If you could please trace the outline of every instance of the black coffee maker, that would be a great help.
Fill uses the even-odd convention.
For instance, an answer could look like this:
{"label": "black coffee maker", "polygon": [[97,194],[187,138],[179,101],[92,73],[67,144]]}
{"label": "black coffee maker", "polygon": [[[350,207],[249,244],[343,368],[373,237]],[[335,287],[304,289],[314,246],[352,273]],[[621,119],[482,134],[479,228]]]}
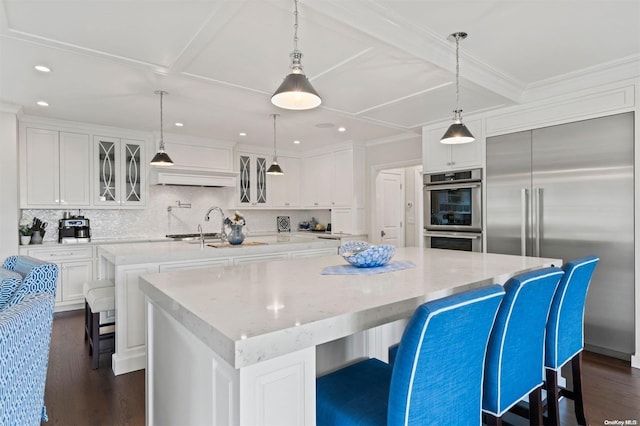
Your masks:
{"label": "black coffee maker", "polygon": [[59,235],[58,239],[59,243],[77,243],[90,242],[91,233],[90,230],[90,220],[82,216],[71,216],[71,217],[60,219],[58,231]]}

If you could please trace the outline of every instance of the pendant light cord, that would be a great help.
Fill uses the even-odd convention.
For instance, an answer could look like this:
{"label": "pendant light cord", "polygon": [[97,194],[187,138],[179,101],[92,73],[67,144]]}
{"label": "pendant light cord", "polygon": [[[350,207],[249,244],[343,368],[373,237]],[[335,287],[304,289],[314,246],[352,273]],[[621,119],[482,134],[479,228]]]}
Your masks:
{"label": "pendant light cord", "polygon": [[298,51],[298,4],[297,0],[294,0],[294,39],[293,37],[294,45],[294,52]]}
{"label": "pendant light cord", "polygon": [[456,111],[459,111],[459,43],[460,35],[456,33],[456,88]]}
{"label": "pendant light cord", "polygon": [[279,114],[271,114],[273,118],[273,125],[274,143],[274,161],[277,161],[276,141],[276,119],[278,115]]}

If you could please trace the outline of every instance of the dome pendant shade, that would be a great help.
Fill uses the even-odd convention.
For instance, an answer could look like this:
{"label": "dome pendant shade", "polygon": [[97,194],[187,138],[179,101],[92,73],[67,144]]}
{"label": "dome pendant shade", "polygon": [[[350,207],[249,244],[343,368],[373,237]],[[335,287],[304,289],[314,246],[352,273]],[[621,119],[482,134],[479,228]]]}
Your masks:
{"label": "dome pendant shade", "polygon": [[174,164],[170,157],[168,155],[164,150],[161,150],[156,153],[150,163],[151,165],[156,166],[173,166]]}
{"label": "dome pendant shade", "polygon": [[277,162],[277,161],[275,157],[273,162],[268,169],[266,173],[268,174],[275,175],[283,175],[284,173],[283,171]]}
{"label": "dome pendant shade", "polygon": [[462,144],[472,142],[476,140],[467,127],[462,123],[459,109],[455,113],[454,123],[450,126],[441,139],[440,142],[444,144]]}
{"label": "dome pendant shade", "polygon": [[307,78],[303,73],[291,72],[284,80],[273,95],[270,101],[276,106],[284,109],[295,110],[306,110],[318,107],[322,102],[320,97]]}

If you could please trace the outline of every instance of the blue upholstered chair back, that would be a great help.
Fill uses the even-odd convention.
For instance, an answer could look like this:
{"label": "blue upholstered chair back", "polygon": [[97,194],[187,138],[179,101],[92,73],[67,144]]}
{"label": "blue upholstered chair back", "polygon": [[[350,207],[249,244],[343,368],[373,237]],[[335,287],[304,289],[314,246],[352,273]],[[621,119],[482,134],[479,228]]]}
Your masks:
{"label": "blue upholstered chair back", "polygon": [[393,367],[390,389],[387,419],[389,425],[412,424],[418,425],[431,424],[445,424],[465,418],[466,424],[481,424],[481,391],[484,362],[488,338],[499,306],[504,294],[503,288],[497,284],[423,304],[416,310],[404,332]]}
{"label": "blue upholstered chair back", "polygon": [[590,256],[567,263],[562,267],[565,273],[559,284],[553,299],[549,315],[547,326],[545,361],[545,366],[555,370],[560,368],[575,355],[583,349],[584,343],[584,331],[583,324],[585,303],[588,289],[593,273],[600,259],[594,256]]}
{"label": "blue upholstered chair back", "polygon": [[44,394],[52,326],[54,302],[54,296],[50,294],[27,295],[20,303],[0,311],[0,425],[40,425],[42,420],[46,420],[46,411],[44,407]]}
{"label": "blue upholstered chair back", "polygon": [[2,268],[19,273],[23,278],[21,284],[8,302],[8,306],[18,303],[23,300],[26,295],[30,294],[43,293],[55,296],[57,282],[58,270],[57,265],[27,256],[11,256],[4,260]]}
{"label": "blue upholstered chair back", "polygon": [[508,280],[504,287],[506,292],[498,313],[489,341],[485,369],[483,401],[483,410],[496,416],[501,416],[517,402],[544,382],[544,352],[545,330],[551,302],[559,281],[565,272],[558,268],[544,268],[539,270],[519,275]]}

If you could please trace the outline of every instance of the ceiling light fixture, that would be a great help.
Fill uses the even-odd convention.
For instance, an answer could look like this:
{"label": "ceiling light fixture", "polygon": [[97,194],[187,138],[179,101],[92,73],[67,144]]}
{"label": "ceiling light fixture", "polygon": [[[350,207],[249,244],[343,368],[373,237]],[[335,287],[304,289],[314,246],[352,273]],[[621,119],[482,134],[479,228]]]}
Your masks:
{"label": "ceiling light fixture", "polygon": [[51,71],[52,70],[48,67],[43,65],[36,65],[34,68],[38,71],[45,73],[47,73]]}
{"label": "ceiling light fixture", "polygon": [[346,132],[346,128],[342,126],[340,126],[337,130],[340,132]]}
{"label": "ceiling light fixture", "polygon": [[294,140],[293,143],[295,144],[299,144],[302,142],[299,140]]}
{"label": "ceiling light fixture", "polygon": [[165,91],[155,91],[154,93],[160,95],[160,138],[159,149],[154,156],[150,163],[151,165],[156,166],[173,166],[174,163],[165,151],[164,141],[163,136],[163,95],[168,93]]}
{"label": "ceiling light fixture", "polygon": [[176,122],[174,123],[176,127],[182,127],[185,125],[181,122]]}
{"label": "ceiling light fixture", "polygon": [[48,107],[50,105],[45,101],[37,101],[37,105],[44,107]]}
{"label": "ceiling light fixture", "polygon": [[276,144],[276,119],[278,116],[278,114],[270,114],[273,118],[274,140],[274,154],[273,161],[266,173],[273,175],[283,175],[284,173],[277,161]]}
{"label": "ceiling light fixture", "polygon": [[271,102],[276,106],[284,109],[297,110],[304,110],[316,108],[321,104],[322,100],[305,75],[302,69],[301,61],[302,55],[297,46],[298,40],[297,29],[298,31],[298,1],[294,0],[294,5],[295,9],[294,16],[295,20],[294,29],[294,50],[290,55],[292,62],[291,67],[292,71],[284,80],[271,98]]}
{"label": "ceiling light fixture", "polygon": [[456,108],[454,111],[454,121],[439,141],[444,144],[460,144],[472,142],[476,139],[462,122],[461,114],[462,110],[459,107],[459,41],[463,40],[467,37],[467,33],[463,32],[457,32],[450,35],[448,39],[456,42]]}

